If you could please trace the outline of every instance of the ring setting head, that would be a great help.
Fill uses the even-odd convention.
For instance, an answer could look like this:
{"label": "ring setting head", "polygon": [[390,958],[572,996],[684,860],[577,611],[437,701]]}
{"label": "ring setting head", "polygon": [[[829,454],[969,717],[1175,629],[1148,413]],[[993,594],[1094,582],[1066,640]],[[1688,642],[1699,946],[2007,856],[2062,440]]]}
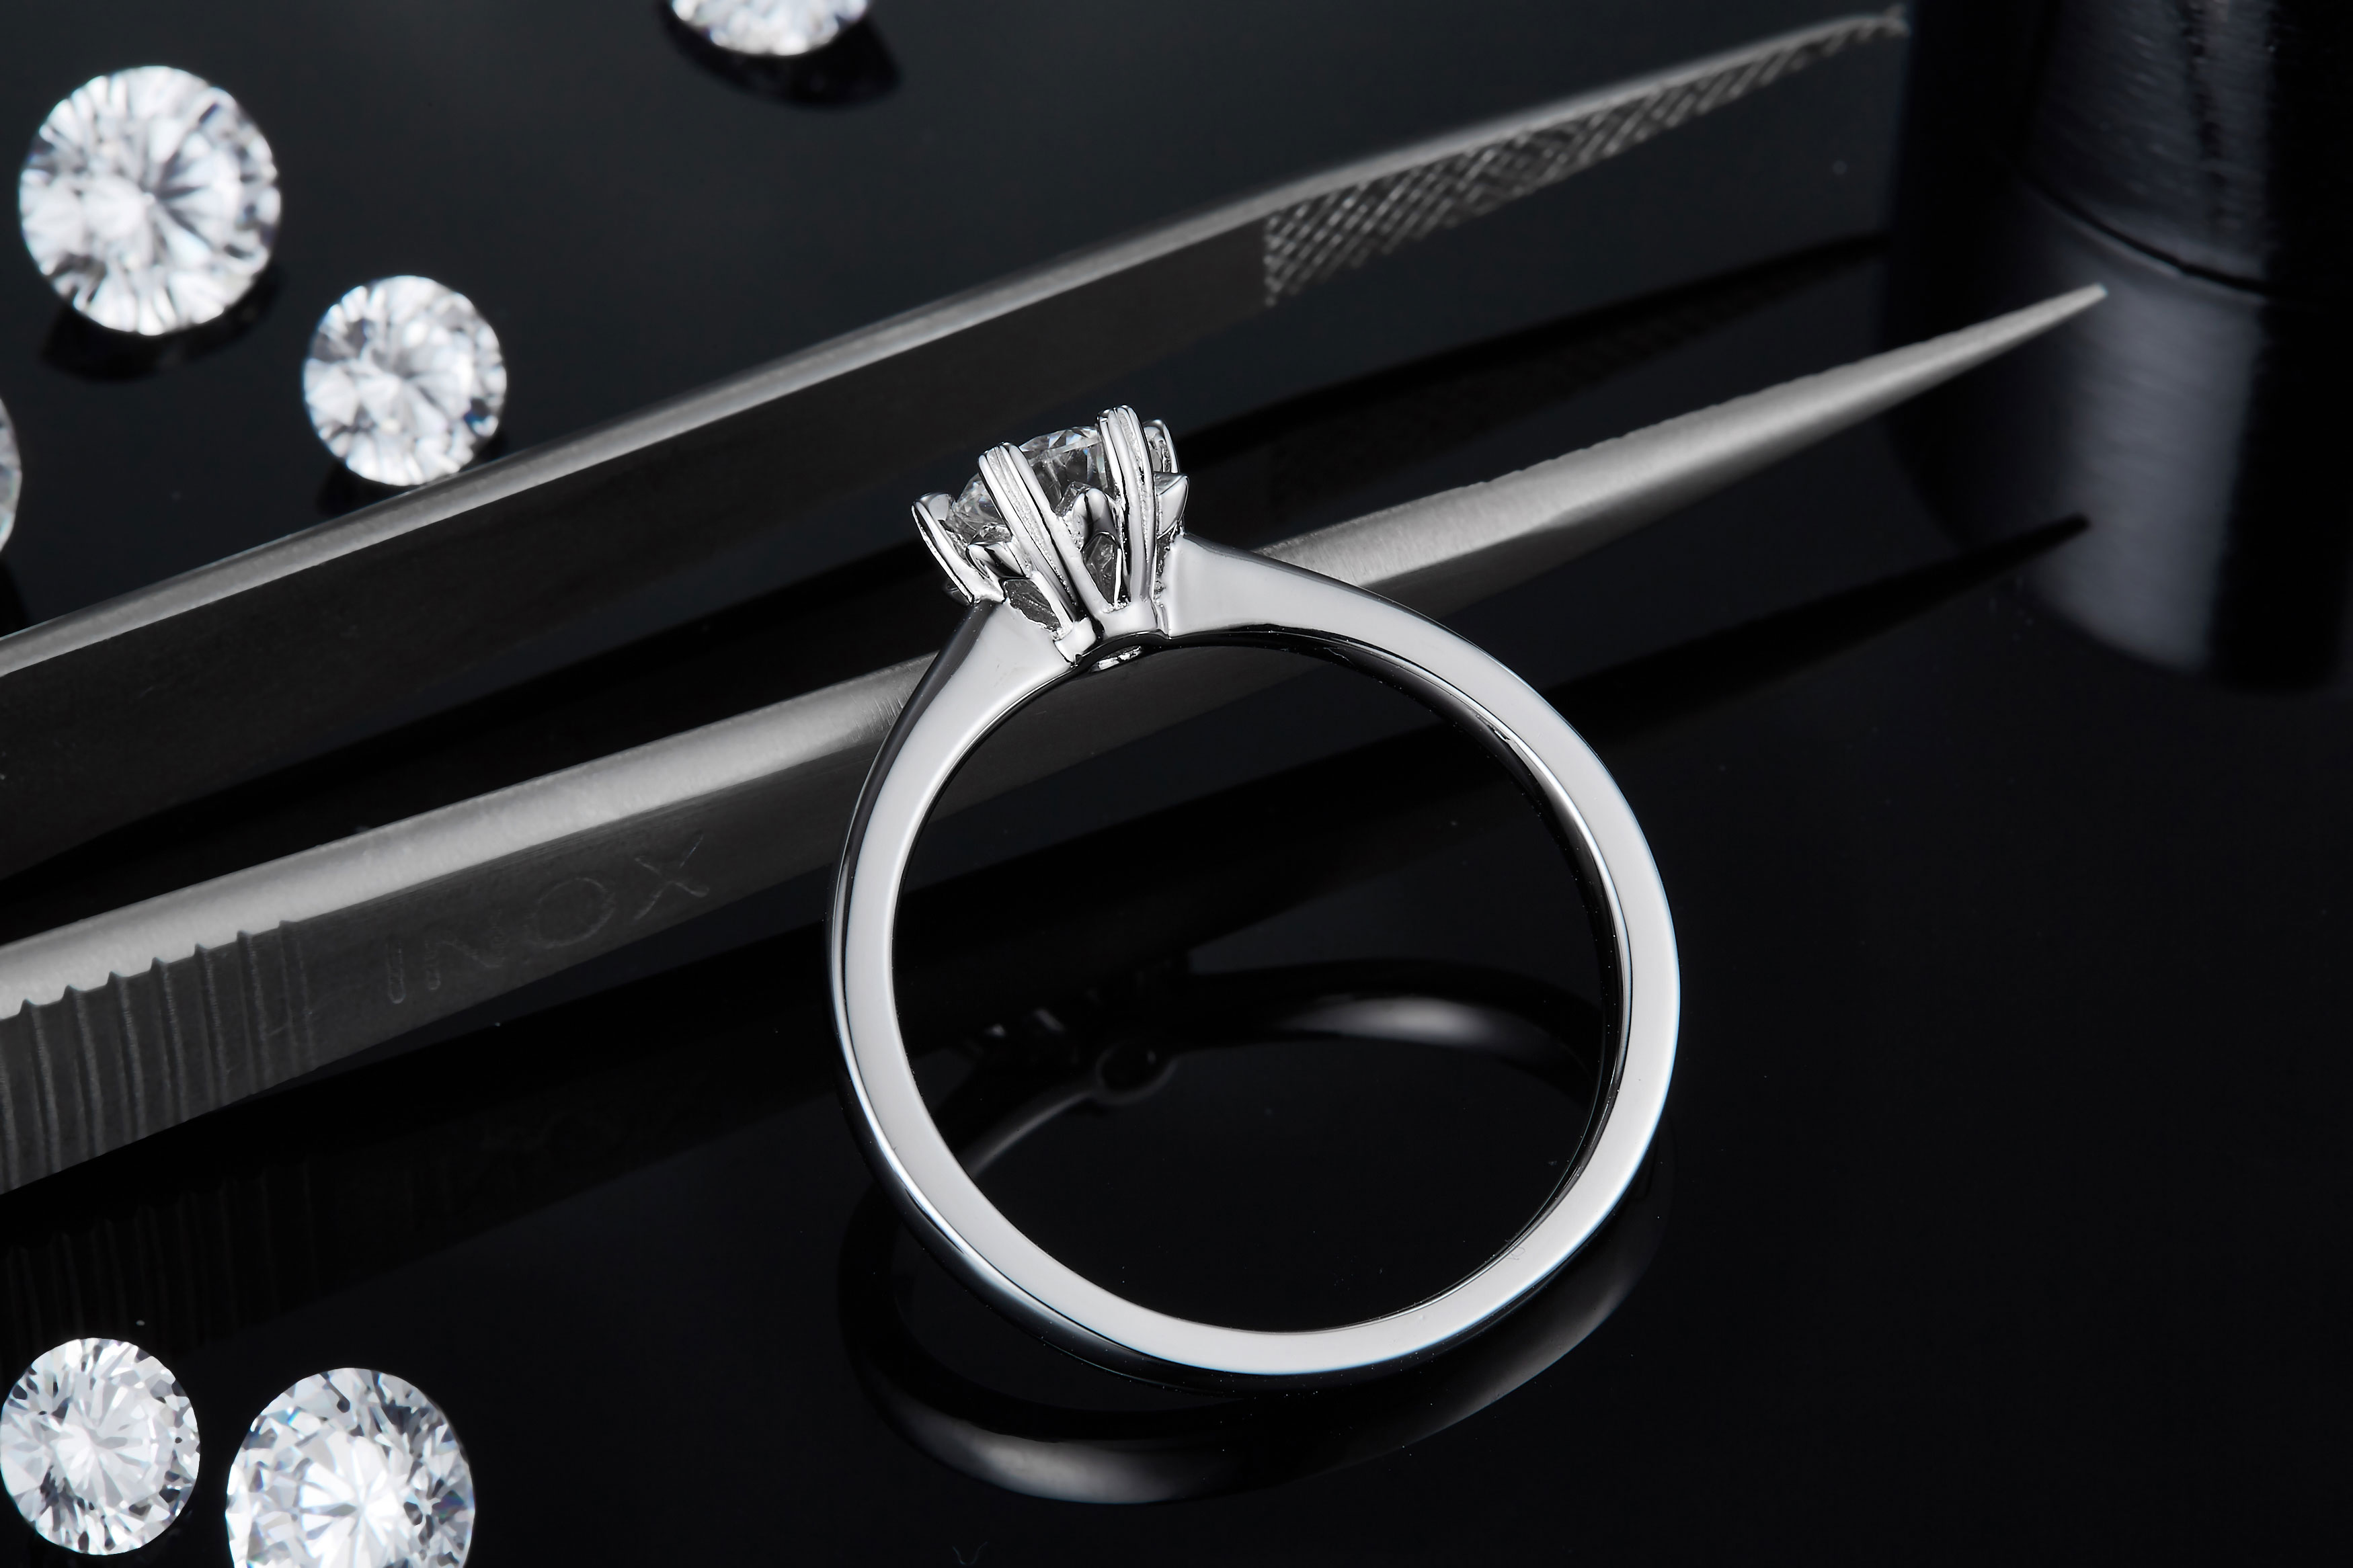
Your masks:
{"label": "ring setting head", "polygon": [[1172,441],[1160,421],[1145,422],[1124,406],[1103,411],[1097,423],[993,448],[980,457],[977,472],[957,497],[927,494],[912,508],[918,532],[942,568],[951,594],[966,604],[1008,603],[1045,633],[1066,659],[1075,663],[1106,639],[1138,637],[1163,630],[1161,599],[1167,549],[1180,532],[1190,482],[1177,468]]}

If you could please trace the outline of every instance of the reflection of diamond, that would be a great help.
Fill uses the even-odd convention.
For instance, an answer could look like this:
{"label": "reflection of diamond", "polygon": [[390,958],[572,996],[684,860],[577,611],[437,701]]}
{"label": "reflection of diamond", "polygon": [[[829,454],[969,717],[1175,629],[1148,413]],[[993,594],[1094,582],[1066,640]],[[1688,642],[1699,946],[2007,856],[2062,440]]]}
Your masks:
{"label": "reflection of diamond", "polygon": [[280,216],[276,166],[267,141],[229,95],[190,73],[167,67],[143,67],[94,79],[55,107],[37,134],[20,175],[19,202],[23,236],[36,263],[75,310],[106,329],[151,335],[171,332],[217,318],[246,293],[269,260]]}
{"label": "reflection of diamond", "polygon": [[24,1517],[48,1541],[78,1552],[103,1555],[130,1551],[158,1538],[176,1516],[194,1485],[199,1466],[198,1428],[189,1403],[172,1373],[142,1349],[123,1342],[94,1338],[72,1341],[44,1352],[19,1378],[0,1407],[0,1479]]}
{"label": "reflection of diamond", "polygon": [[829,44],[844,27],[862,18],[869,0],[670,0],[675,16],[718,47],[737,53],[759,56],[795,56],[810,52]]}
{"label": "reflection of diamond", "polygon": [[331,307],[316,327],[303,371],[304,395],[312,424],[329,449],[356,475],[385,485],[411,486],[459,471],[497,428],[507,391],[506,372],[496,335],[467,298],[427,278],[387,278],[353,289]]}
{"label": "reflection of diamond", "polygon": [[21,456],[5,405],[0,405],[0,548],[5,546],[12,531],[22,483],[22,466]]}
{"label": "reflection of diamond", "polygon": [[305,1378],[263,1409],[238,1449],[227,1486],[227,1523],[231,1556],[239,1568],[458,1568],[469,1552],[475,1506],[470,1467],[447,1417],[414,1386],[393,1374],[347,1368]]}

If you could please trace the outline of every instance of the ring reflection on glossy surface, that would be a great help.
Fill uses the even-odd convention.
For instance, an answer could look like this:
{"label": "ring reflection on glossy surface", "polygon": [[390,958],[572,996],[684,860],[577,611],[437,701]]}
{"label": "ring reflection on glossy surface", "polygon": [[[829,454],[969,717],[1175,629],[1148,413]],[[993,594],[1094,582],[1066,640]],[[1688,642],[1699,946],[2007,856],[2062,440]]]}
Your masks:
{"label": "ring reflection on glossy surface", "polygon": [[[1304,1401],[1280,1397],[1229,1400],[1188,1409],[1111,1411],[1050,1405],[979,1384],[934,1354],[909,1326],[904,1310],[913,1290],[895,1214],[879,1189],[860,1207],[845,1238],[839,1276],[843,1337],[862,1387],[888,1423],[910,1444],[955,1470],[1012,1491],[1072,1502],[1145,1503],[1203,1498],[1279,1484],[1375,1458],[1459,1423],[1532,1380],[1577,1346],[1616,1310],[1640,1279],[1662,1239],[1672,1195],[1672,1143],[1664,1126],[1619,1212],[1578,1256],[1497,1328],[1415,1369]],[[1082,1033],[1088,1040],[1049,1072],[1024,1072],[1019,1062],[990,1058],[941,1108],[941,1122],[976,1177],[1065,1109],[1122,1107],[1155,1092],[1181,1055],[1296,1039],[1421,1044],[1494,1058],[1584,1103],[1595,1089],[1591,1047],[1600,1021],[1580,1002],[1550,987],[1460,965],[1335,964],[1222,976],[1187,975],[1181,991]]]}

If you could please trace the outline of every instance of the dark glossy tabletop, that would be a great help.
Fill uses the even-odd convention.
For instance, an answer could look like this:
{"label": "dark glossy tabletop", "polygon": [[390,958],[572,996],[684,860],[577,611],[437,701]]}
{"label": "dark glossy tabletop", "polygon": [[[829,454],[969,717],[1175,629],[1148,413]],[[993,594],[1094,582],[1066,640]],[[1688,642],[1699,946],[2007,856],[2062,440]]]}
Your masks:
{"label": "dark glossy tabletop", "polygon": [[[280,1388],[331,1365],[396,1371],[441,1402],[468,1446],[481,1501],[472,1562],[1155,1564],[2214,1557],[2295,1560],[2340,1532],[2346,1053],[2353,731],[2338,671],[2348,531],[2341,497],[2284,524],[2265,510],[2311,458],[2337,323],[2327,300],[2235,308],[2229,279],[2193,279],[1904,145],[1905,48],[1858,51],[1070,405],[1126,402],[1168,421],[1197,479],[1192,527],[1252,543],[1478,479],[2092,279],[2117,294],[2081,324],[1904,416],[1858,428],[1601,552],[1451,618],[1551,696],[1601,752],[1650,836],[1678,922],[1685,1011],[1666,1140],[1558,1361],[1483,1408],[1462,1378],[1230,1409],[1116,1380],[1018,1338],[861,1210],[871,1184],[838,1106],[813,876],[305,1082],[0,1197],[0,1351],[10,1369],[74,1334],[133,1338],[170,1362],[205,1421],[208,1467],[185,1517],[142,1562],[222,1563],[219,1455]],[[646,0],[447,0],[376,8],[215,3],[26,7],[0,23],[0,130],[20,134],[91,74],[163,61],[228,86],[271,139],[286,195],[282,244],[250,310],[201,342],[142,357],[80,328],[20,255],[0,267],[0,384],[27,474],[0,590],[8,627],[80,608],[366,503],[307,429],[298,373],[311,322],[353,282],[419,271],[467,291],[501,334],[513,386],[501,450],[517,450],[1079,245],[1280,177],[1841,12],[1822,0],[1303,0],[1136,5],[880,0],[832,79],[731,76]],[[1113,1087],[1008,1147],[986,1184],[1014,1217],[1092,1277],[1169,1310],[1286,1328],[1401,1307],[1476,1265],[1535,1209],[1572,1147],[1597,976],[1570,880],[1531,817],[1399,699],[1322,671],[942,824],[918,949],[926,1085],[976,1132],[1091,1071]],[[719,672],[795,614],[923,575],[903,505],[964,473],[934,464],[641,593],[269,775],[0,883],[0,940],[501,785],[839,677],[839,650]],[[1244,1454],[1248,1490],[1146,1508],[1046,1500],[970,1479],[908,1440],[908,1399],[1042,1418],[1084,1466],[1088,1435],[1207,1431],[1187,1452]],[[1526,1020],[1567,1053],[1307,1037],[1267,1021],[1368,989]],[[2135,393],[2214,342],[2231,321],[2273,377],[2195,464]],[[1175,865],[1169,920],[1094,931],[1064,917],[1134,859]],[[2206,429],[2196,374],[2159,413]],[[0,1563],[47,1551],[0,1514]],[[2122,433],[2081,463],[2051,453],[2088,428]]]}

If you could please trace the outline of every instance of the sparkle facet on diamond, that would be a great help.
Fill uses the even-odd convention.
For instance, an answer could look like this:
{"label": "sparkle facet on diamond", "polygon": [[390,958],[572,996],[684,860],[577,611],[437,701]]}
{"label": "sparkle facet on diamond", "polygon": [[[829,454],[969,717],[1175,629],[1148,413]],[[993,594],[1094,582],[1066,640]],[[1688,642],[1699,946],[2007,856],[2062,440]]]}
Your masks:
{"label": "sparkle facet on diamond", "polygon": [[279,226],[280,204],[274,157],[263,135],[229,94],[189,72],[153,65],[97,77],[54,107],[36,135],[20,174],[19,207],[23,237],[37,267],[72,308],[101,327],[155,336],[192,327],[219,317],[247,293],[269,261]]}
{"label": "sparkle facet on diamond", "polygon": [[1100,430],[1093,426],[1079,426],[1029,440],[1018,448],[1038,477],[1050,509],[1060,511],[1071,491],[1084,484],[1103,490],[1108,482]]}
{"label": "sparkle facet on diamond", "polygon": [[459,471],[496,430],[507,395],[507,375],[497,335],[466,297],[430,279],[402,275],[355,287],[326,311],[315,330],[303,371],[304,397],[313,426],[331,452],[356,475],[387,486],[410,487]]}
{"label": "sparkle facet on diamond", "polygon": [[670,0],[672,14],[715,46],[740,54],[782,58],[805,54],[828,45],[844,28],[863,17],[869,0]]}
{"label": "sparkle facet on diamond", "polygon": [[[1107,481],[1099,430],[1092,426],[1077,426],[1025,441],[1018,448],[1037,476],[1050,507],[1059,512],[1074,489],[1086,484],[1101,489]],[[1002,542],[1010,537],[1009,530],[982,479],[976,474],[967,484],[948,514],[947,527],[967,544]]]}
{"label": "sparkle facet on diamond", "polygon": [[15,1384],[0,1409],[0,1479],[19,1511],[40,1535],[55,1544],[87,1554],[115,1554],[146,1545],[168,1529],[193,1489],[199,1468],[198,1429],[190,1404],[171,1371],[136,1345],[109,1338],[68,1341],[37,1357]]}
{"label": "sparkle facet on diamond", "polygon": [[968,544],[1001,543],[1010,539],[1010,531],[983,480],[976,475],[970,479],[948,512],[945,526],[958,539]]}
{"label": "sparkle facet on diamond", "polygon": [[21,455],[5,406],[0,404],[0,549],[5,547],[12,532],[21,491],[23,471]]}
{"label": "sparkle facet on diamond", "polygon": [[416,1387],[393,1374],[348,1367],[302,1379],[260,1412],[237,1451],[227,1485],[227,1526],[231,1557],[238,1568],[461,1568],[470,1548],[476,1505],[469,1463],[447,1416]]}

